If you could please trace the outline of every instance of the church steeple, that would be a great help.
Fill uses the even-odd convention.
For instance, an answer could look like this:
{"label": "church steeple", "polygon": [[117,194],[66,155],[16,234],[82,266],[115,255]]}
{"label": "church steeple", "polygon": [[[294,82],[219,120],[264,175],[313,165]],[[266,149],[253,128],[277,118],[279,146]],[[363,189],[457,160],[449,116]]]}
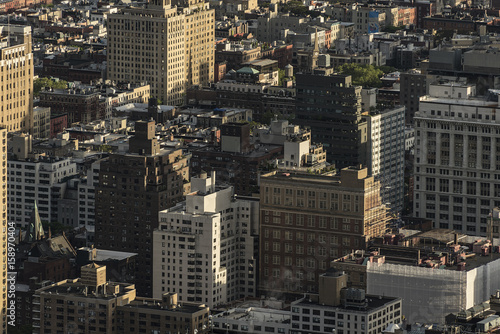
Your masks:
{"label": "church steeple", "polygon": [[30,221],[26,235],[24,241],[27,242],[34,242],[40,240],[45,237],[45,233],[42,225],[37,206],[36,202],[35,200],[35,205],[33,211],[31,212]]}
{"label": "church steeple", "polygon": [[316,27],[315,32],[314,48],[314,51],[319,53],[318,35],[318,31]]}

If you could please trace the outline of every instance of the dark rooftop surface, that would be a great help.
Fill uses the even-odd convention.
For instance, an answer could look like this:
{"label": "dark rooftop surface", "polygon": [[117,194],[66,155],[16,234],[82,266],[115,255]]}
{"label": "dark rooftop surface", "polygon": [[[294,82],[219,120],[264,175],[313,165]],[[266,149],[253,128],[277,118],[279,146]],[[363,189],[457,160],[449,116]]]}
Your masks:
{"label": "dark rooftop surface", "polygon": [[[365,312],[374,310],[382,307],[388,303],[396,301],[401,298],[370,295],[365,295],[366,301],[367,299],[368,304],[366,308],[351,307],[351,306],[344,307],[343,305],[335,306],[336,310],[348,310]],[[332,308],[332,306],[323,305],[318,303],[319,302],[310,301],[310,299],[305,298],[295,305],[310,306],[315,306],[328,308]]]}
{"label": "dark rooftop surface", "polygon": [[164,311],[180,313],[186,313],[190,314],[198,312],[204,310],[206,306],[202,304],[198,305],[197,304],[181,303],[175,308],[168,309],[161,304],[161,300],[148,298],[140,298],[140,297],[128,304],[122,307],[131,308],[155,309]]}

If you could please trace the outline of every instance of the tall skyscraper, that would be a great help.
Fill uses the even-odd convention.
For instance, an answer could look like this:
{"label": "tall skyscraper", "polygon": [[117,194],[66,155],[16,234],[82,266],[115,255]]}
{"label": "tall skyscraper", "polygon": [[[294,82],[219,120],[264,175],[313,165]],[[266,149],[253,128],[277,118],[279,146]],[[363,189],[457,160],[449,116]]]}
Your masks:
{"label": "tall skyscraper", "polygon": [[187,87],[194,85],[205,85],[213,81],[214,71],[214,52],[215,12],[202,0],[177,1],[163,0],[153,0],[143,8],[128,8],[119,13],[110,15],[108,21],[108,78],[115,81],[146,82],[151,86],[151,97],[159,98],[164,104],[174,105],[183,104]]}
{"label": "tall skyscraper", "polygon": [[372,111],[365,118],[367,122],[369,136],[367,154],[367,166],[370,174],[381,182],[381,195],[383,203],[387,205],[395,213],[399,213],[402,211],[404,202],[404,162],[405,140],[405,106],[400,106],[395,108],[378,111]]}
{"label": "tall skyscraper", "polygon": [[490,213],[494,207],[500,206],[500,119],[496,112],[500,110],[498,91],[491,91],[487,98],[475,96],[476,86],[454,82],[440,85],[431,85],[429,91],[432,95],[421,97],[419,110],[414,117],[415,129],[414,195],[414,216],[429,219],[434,222],[434,228],[447,228],[471,235],[488,236],[490,232],[498,236],[498,226],[493,226],[493,230],[489,231]]}
{"label": "tall skyscraper", "polygon": [[256,296],[259,210],[259,199],[235,197],[233,193],[233,187],[215,187],[215,170],[210,178],[203,172],[200,177],[191,179],[192,184],[191,193],[186,196],[186,201],[177,206],[160,212],[159,228],[153,232],[153,297],[160,296],[168,291],[178,293],[180,302],[202,302],[211,307],[247,297]]}
{"label": "tall skyscraper", "polygon": [[311,138],[313,142],[322,143],[327,150],[327,160],[333,163],[339,169],[360,164],[366,165],[367,126],[361,115],[361,86],[353,86],[351,76],[334,74],[332,68],[315,69],[314,74],[297,74],[296,117],[295,123],[302,126],[309,126],[311,130]]}
{"label": "tall skyscraper", "polygon": [[31,36],[31,27],[27,26],[11,25],[0,25],[0,124],[6,127],[7,131],[23,131],[27,132],[31,130],[33,121],[32,119],[33,81],[33,62]]}
{"label": "tall skyscraper", "polygon": [[130,141],[128,154],[112,154],[100,163],[99,183],[96,187],[95,216],[95,239],[97,247],[106,249],[137,253],[140,260],[136,267],[136,285],[139,296],[150,296],[152,289],[152,231],[158,227],[158,215],[159,211],[169,208],[182,200],[185,188],[189,190],[189,163],[188,156],[183,155],[181,149],[162,150],[155,136],[155,126],[154,121],[138,121],[135,128],[136,134]]}

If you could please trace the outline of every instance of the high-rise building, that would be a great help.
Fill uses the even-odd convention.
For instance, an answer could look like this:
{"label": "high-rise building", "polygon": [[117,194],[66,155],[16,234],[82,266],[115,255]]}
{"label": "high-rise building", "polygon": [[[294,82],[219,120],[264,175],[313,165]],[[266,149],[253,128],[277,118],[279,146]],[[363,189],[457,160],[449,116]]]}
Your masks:
{"label": "high-rise building", "polygon": [[100,266],[92,263],[82,267],[81,272],[81,278],[64,280],[38,289],[33,296],[33,333],[100,333],[104,334],[131,333],[158,333],[162,332],[194,334],[203,334],[209,331],[209,308],[202,304],[184,303],[177,303],[177,293],[165,293],[158,299],[145,298],[136,296],[136,290],[133,284],[125,283],[107,282],[106,266]]}
{"label": "high-rise building", "polygon": [[316,69],[313,74],[296,74],[297,87],[296,102],[296,118],[295,123],[304,127],[308,126],[311,130],[311,138],[313,142],[322,143],[326,149],[328,161],[334,163],[337,168],[342,168],[366,163],[367,126],[361,115],[361,86],[353,86],[351,76],[334,74],[332,69]]}
{"label": "high-rise building", "polygon": [[421,71],[413,69],[400,74],[400,104],[406,106],[406,111],[405,122],[409,125],[413,125],[413,119],[416,111],[418,110],[420,97],[427,94],[427,75],[421,73]]}
{"label": "high-rise building", "polygon": [[[1,138],[0,147],[0,162],[3,167],[0,172],[2,182],[1,197],[2,210],[1,211],[2,215],[1,219],[1,223],[2,231],[0,235],[3,241],[6,240],[7,220],[7,170],[6,166],[7,162],[7,129],[1,127],[0,132],[0,140]],[[6,323],[7,302],[6,293],[0,295],[0,326],[1,332],[6,333],[7,321]],[[7,265],[5,257],[3,257],[2,264],[3,264],[2,269],[0,272],[0,280],[5,281],[7,277]],[[2,244],[2,250],[5,251],[7,250],[7,246],[5,241]]]}
{"label": "high-rise building", "polygon": [[368,127],[368,133],[367,166],[370,174],[381,182],[381,195],[383,203],[387,205],[394,213],[399,213],[403,209],[404,199],[404,163],[405,141],[405,106],[400,106],[395,108],[378,111],[370,112],[366,119]]}
{"label": "high-rise building", "polygon": [[[488,236],[489,214],[493,208],[500,205],[500,163],[499,159],[500,149],[500,120],[496,113],[499,109],[499,93],[492,90],[487,98],[475,97],[475,85],[454,83],[431,85],[429,90],[433,94],[421,97],[419,110],[415,116],[414,207],[414,216],[434,220],[434,228],[448,228],[472,235]],[[498,226],[491,231],[498,234]]]}
{"label": "high-rise building", "polygon": [[1,89],[0,114],[0,124],[6,127],[7,131],[30,131],[33,123],[32,117],[33,83],[33,63],[31,35],[31,27],[27,26],[9,25],[0,25],[0,85]]}
{"label": "high-rise building", "polygon": [[369,176],[366,168],[349,167],[341,170],[340,176],[328,176],[309,174],[279,173],[274,172],[261,176],[261,206],[260,243],[260,277],[259,281],[260,291],[273,294],[300,294],[306,292],[317,292],[318,277],[329,267],[329,263],[340,255],[348,253],[354,247],[364,247],[369,239],[386,232],[387,218],[387,210],[380,200],[380,182]]}
{"label": "high-rise building", "polygon": [[173,206],[182,200],[185,190],[189,190],[189,156],[183,154],[182,149],[161,149],[155,135],[155,121],[138,121],[135,125],[135,137],[131,138],[129,144],[129,152],[125,154],[115,153],[100,161],[99,182],[96,186],[95,203],[95,239],[97,248],[137,253],[141,260],[136,267],[136,284],[139,294],[143,296],[151,296],[152,286],[152,240],[153,230],[158,227],[158,212]]}
{"label": "high-rise building", "polygon": [[259,210],[258,198],[240,198],[233,195],[233,187],[215,187],[215,170],[210,177],[205,172],[198,178],[192,178],[192,191],[186,198],[186,202],[175,207],[160,212],[160,226],[153,234],[153,297],[158,298],[167,291],[178,293],[180,301],[203,303],[211,307],[250,296],[256,296]]}
{"label": "high-rise building", "polygon": [[9,191],[9,200],[7,216],[10,222],[15,222],[18,227],[25,227],[29,224],[31,215],[36,203],[38,207],[39,214],[41,219],[46,222],[59,221],[58,216],[58,199],[63,198],[66,188],[66,178],[77,175],[78,171],[75,163],[68,158],[61,158],[44,156],[32,153],[32,136],[23,134],[12,137],[11,145],[12,151],[9,155],[9,160],[7,165],[9,177],[8,189]]}
{"label": "high-rise building", "polygon": [[138,8],[134,7],[123,9],[121,13],[108,15],[108,78],[115,81],[146,82],[151,86],[150,96],[160,99],[163,104],[174,105],[183,104],[187,87],[194,85],[205,85],[213,81],[214,71],[214,52],[215,14],[213,9],[209,9],[209,4],[201,0],[173,0],[153,0],[144,8]]}

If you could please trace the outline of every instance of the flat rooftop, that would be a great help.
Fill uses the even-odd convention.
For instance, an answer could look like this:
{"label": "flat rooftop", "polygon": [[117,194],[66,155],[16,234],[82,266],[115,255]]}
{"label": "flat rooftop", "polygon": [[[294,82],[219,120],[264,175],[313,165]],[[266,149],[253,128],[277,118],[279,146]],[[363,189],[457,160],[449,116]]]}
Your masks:
{"label": "flat rooftop", "polygon": [[116,295],[110,294],[105,295],[101,293],[95,295],[89,290],[87,286],[82,283],[79,279],[74,280],[67,280],[63,283],[58,285],[53,285],[42,289],[39,293],[70,297],[92,298],[93,299],[110,300],[125,295],[132,290],[124,288],[130,287],[131,289],[135,289],[133,284],[123,283],[107,283],[114,286],[118,285],[120,286],[119,291]]}
{"label": "flat rooftop", "polygon": [[[433,103],[444,104],[461,105],[466,106],[477,107],[498,108],[498,101],[489,101],[485,99],[481,98],[460,99],[454,98],[436,97],[428,96],[424,96],[420,98],[421,102]],[[420,111],[419,114],[422,115],[431,116]],[[431,117],[436,118],[436,115]]]}
{"label": "flat rooftop", "polygon": [[182,302],[178,306],[174,308],[168,309],[162,306],[162,300],[158,299],[146,298],[142,298],[140,297],[126,305],[124,305],[121,307],[130,308],[152,309],[159,310],[166,312],[185,313],[192,314],[203,310],[207,307],[203,304],[193,304]]}
{"label": "flat rooftop", "polygon": [[382,307],[391,302],[398,300],[400,298],[394,297],[389,297],[374,295],[364,295],[367,302],[367,308],[360,309],[357,307],[350,307],[352,306],[345,307],[341,305],[337,306],[333,306],[323,305],[313,301],[307,298],[302,299],[300,302],[293,304],[296,305],[305,306],[307,307],[316,306],[324,308],[334,308],[340,311],[345,310],[352,311],[357,312],[355,311],[361,312],[372,311]]}
{"label": "flat rooftop", "polygon": [[329,176],[309,174],[304,174],[285,172],[278,172],[273,175],[269,174],[265,176],[262,180],[269,179],[280,179],[285,180],[290,182],[294,181],[301,182],[309,182],[325,184],[339,185],[341,184],[339,176]]}
{"label": "flat rooftop", "polygon": [[289,323],[291,318],[289,311],[283,311],[266,308],[252,307],[247,308],[237,308],[224,312],[213,315],[213,319],[221,318],[231,320],[259,322],[278,323]]}
{"label": "flat rooftop", "polygon": [[453,230],[445,229],[434,229],[429,231],[421,232],[408,236],[411,238],[418,237],[422,239],[431,239],[446,244],[450,244],[454,242],[455,234],[459,242],[464,239],[466,235]]}

